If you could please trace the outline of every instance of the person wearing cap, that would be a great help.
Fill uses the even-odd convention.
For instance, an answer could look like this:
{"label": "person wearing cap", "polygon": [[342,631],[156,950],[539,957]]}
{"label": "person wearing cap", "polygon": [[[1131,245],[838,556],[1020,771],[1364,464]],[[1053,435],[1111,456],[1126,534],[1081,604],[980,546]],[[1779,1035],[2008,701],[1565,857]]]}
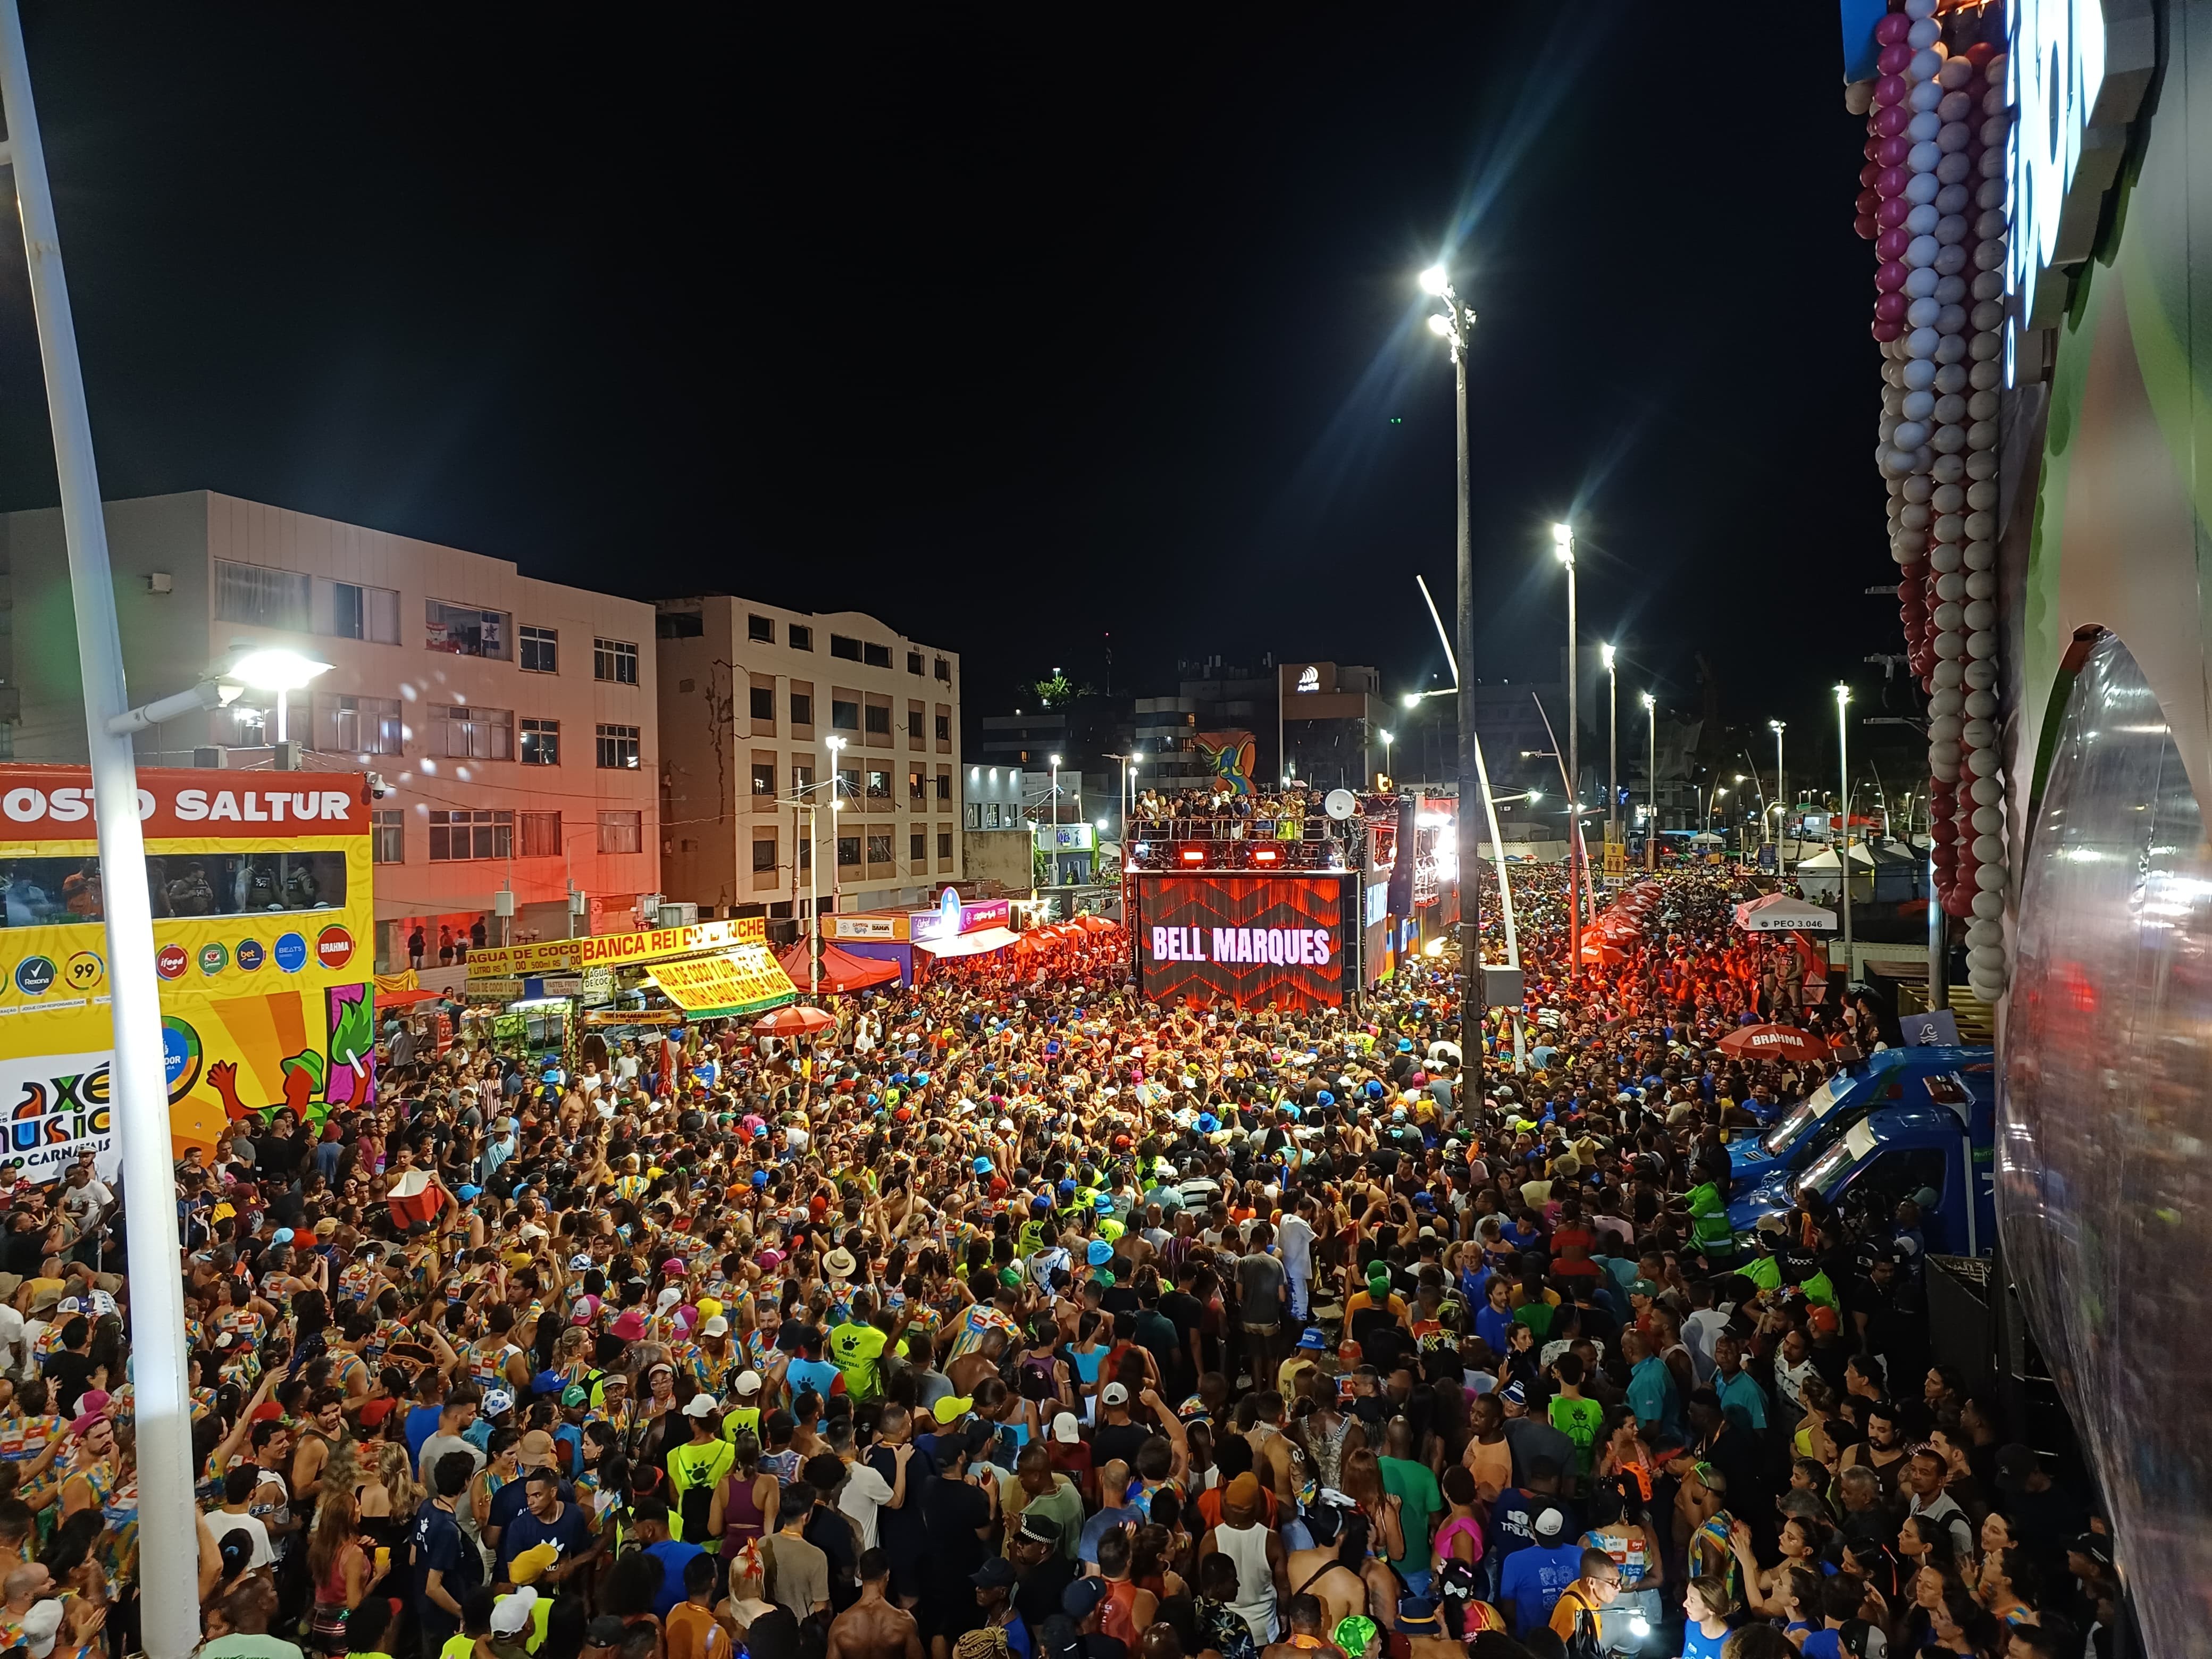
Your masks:
{"label": "person wearing cap", "polygon": [[1257,1477],[1249,1472],[1237,1474],[1223,1492],[1220,1522],[1206,1532],[1200,1544],[1199,1560],[1217,1553],[1230,1559],[1237,1569],[1237,1587],[1231,1607],[1246,1623],[1256,1646],[1264,1647],[1276,1638],[1278,1602],[1289,1598],[1288,1556],[1281,1537],[1265,1524],[1261,1487]]}
{"label": "person wearing cap", "polygon": [[667,1525],[672,1538],[711,1551],[719,1549],[719,1540],[710,1537],[708,1524],[714,1498],[735,1462],[732,1444],[720,1434],[714,1395],[702,1390],[693,1394],[682,1410],[689,1436],[685,1443],[671,1449],[664,1459],[674,1498]]}
{"label": "person wearing cap", "polygon": [[[956,1648],[957,1659],[969,1659],[972,1647],[987,1645],[994,1655],[1012,1655],[1026,1659],[1034,1652],[1034,1640],[1027,1623],[1012,1605],[1012,1595],[1020,1577],[1013,1563],[1006,1556],[992,1555],[970,1575],[981,1623],[979,1629],[967,1633]],[[979,1645],[976,1638],[989,1638]]]}
{"label": "person wearing cap", "polygon": [[1548,1625],[1559,1598],[1583,1572],[1583,1550],[1580,1545],[1564,1542],[1567,1517],[1557,1504],[1546,1504],[1530,1520],[1531,1544],[1508,1555],[1500,1569],[1498,1608],[1510,1624],[1516,1638],[1524,1640],[1532,1631]]}
{"label": "person wearing cap", "polygon": [[1388,1263],[1378,1257],[1368,1266],[1363,1285],[1346,1298],[1343,1316],[1343,1339],[1364,1343],[1370,1330],[1382,1326],[1395,1325],[1405,1328],[1410,1339],[1411,1330],[1407,1304],[1394,1291],[1391,1273]]}

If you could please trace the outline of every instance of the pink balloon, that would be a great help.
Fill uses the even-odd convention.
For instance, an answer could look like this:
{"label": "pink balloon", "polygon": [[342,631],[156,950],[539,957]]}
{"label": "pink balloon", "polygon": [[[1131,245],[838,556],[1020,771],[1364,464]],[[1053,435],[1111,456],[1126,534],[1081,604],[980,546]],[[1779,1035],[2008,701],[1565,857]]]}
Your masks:
{"label": "pink balloon", "polygon": [[1893,12],[1882,17],[1875,27],[1874,35],[1876,41],[1886,47],[1905,42],[1910,33],[1911,20],[1900,12]]}
{"label": "pink balloon", "polygon": [[1908,232],[1901,228],[1893,228],[1882,231],[1877,239],[1875,249],[1878,258],[1886,262],[1898,261],[1908,248],[1912,239]]}
{"label": "pink balloon", "polygon": [[1910,122],[1910,112],[1901,106],[1893,106],[1875,112],[1870,125],[1876,139],[1896,137],[1905,132]]}
{"label": "pink balloon", "polygon": [[1893,259],[1883,263],[1877,269],[1875,280],[1878,290],[1887,293],[1902,289],[1908,272],[1902,263]]}
{"label": "pink balloon", "polygon": [[1893,292],[1881,295],[1875,302],[1875,314],[1878,319],[1887,321],[1902,321],[1910,304],[1904,294]]}
{"label": "pink balloon", "polygon": [[1911,203],[1903,196],[1881,197],[1876,191],[1877,202],[1875,216],[1882,229],[1899,228],[1904,226],[1911,210]]}
{"label": "pink balloon", "polygon": [[1902,135],[1882,139],[1879,142],[1874,159],[1886,169],[1902,167],[1911,155],[1914,145],[1909,137]]}
{"label": "pink balloon", "polygon": [[1896,76],[1885,76],[1877,81],[1873,97],[1873,103],[1877,107],[1884,107],[1902,103],[1907,95],[1908,88],[1902,77]]}
{"label": "pink balloon", "polygon": [[1886,198],[1904,196],[1911,175],[1907,168],[1902,166],[1884,167],[1877,176],[1875,185],[1879,193]]}
{"label": "pink balloon", "polygon": [[1903,331],[1903,325],[1899,322],[1876,320],[1870,325],[1870,334],[1877,343],[1887,343],[1898,338]]}
{"label": "pink balloon", "polygon": [[1884,46],[1879,55],[1877,67],[1881,76],[1901,76],[1912,59],[1914,53],[1909,44],[1899,41]]}
{"label": "pink balloon", "polygon": [[1860,214],[1855,217],[1853,223],[1855,233],[1863,240],[1873,240],[1878,234],[1878,228],[1873,216]]}

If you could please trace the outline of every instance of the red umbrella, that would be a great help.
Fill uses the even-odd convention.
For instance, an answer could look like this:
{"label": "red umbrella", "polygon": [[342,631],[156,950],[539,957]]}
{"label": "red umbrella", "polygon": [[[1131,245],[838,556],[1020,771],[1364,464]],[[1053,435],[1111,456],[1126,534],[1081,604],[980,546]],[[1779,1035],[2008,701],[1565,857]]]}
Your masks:
{"label": "red umbrella", "polygon": [[766,1036],[793,1036],[814,1033],[835,1025],[835,1017],[823,1010],[811,1006],[790,1005],[770,1012],[754,1023],[752,1030]]}
{"label": "red umbrella", "polygon": [[1760,1024],[1741,1028],[1723,1038],[1717,1046],[1723,1053],[1739,1057],[1810,1060],[1825,1059],[1831,1053],[1826,1044],[1817,1037],[1796,1027],[1777,1024]]}
{"label": "red umbrella", "polygon": [[1085,913],[1077,919],[1077,922],[1086,931],[1094,933],[1104,933],[1120,931],[1121,925],[1109,918],[1097,913]]}

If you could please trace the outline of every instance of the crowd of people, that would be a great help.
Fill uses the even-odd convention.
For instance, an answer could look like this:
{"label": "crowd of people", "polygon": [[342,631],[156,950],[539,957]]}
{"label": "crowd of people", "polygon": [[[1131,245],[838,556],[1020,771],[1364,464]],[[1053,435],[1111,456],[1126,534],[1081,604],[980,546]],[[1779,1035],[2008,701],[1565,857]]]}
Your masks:
{"label": "crowd of people", "polygon": [[[1750,1242],[1711,1234],[1692,1212],[1735,1125],[1802,1095],[1883,1036],[1868,1007],[1778,1002],[1769,947],[1732,933],[1723,874],[1677,874],[1625,959],[1568,977],[1564,883],[1528,871],[1517,880],[1528,996],[1521,1030],[1487,1029],[1477,1085],[1448,962],[1415,957],[1359,1006],[1304,1012],[1147,1006],[1115,935],[1012,965],[969,963],[916,988],[838,1000],[836,1029],[794,1048],[732,1025],[530,1068],[386,1025],[375,1105],[311,1124],[280,1109],[179,1168],[208,1659],[1407,1659],[1654,1656],[2082,1659],[2115,1624],[2113,1556],[2090,1507],[1931,1355],[1912,1215],[1834,1212],[1814,1194]],[[131,1650],[137,1528],[126,1282],[112,1273],[116,1202],[89,1167],[12,1200],[0,1362],[0,1657]],[[1715,1044],[1762,1013],[1801,1020],[1831,1039],[1831,1061],[1736,1062]]]}

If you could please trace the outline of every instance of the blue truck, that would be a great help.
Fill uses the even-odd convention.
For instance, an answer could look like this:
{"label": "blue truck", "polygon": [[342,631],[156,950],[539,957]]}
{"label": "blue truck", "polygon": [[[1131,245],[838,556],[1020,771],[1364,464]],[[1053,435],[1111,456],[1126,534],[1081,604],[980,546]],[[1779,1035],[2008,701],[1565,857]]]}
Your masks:
{"label": "blue truck", "polygon": [[1844,1130],[1875,1109],[1917,1101],[1925,1095],[1919,1080],[1928,1075],[1947,1073],[1990,1062],[1994,1054],[1989,1048],[1929,1047],[1880,1049],[1859,1064],[1834,1076],[1800,1102],[1778,1112],[1755,1133],[1741,1134],[1728,1146],[1731,1170],[1730,1196],[1742,1196],[1782,1173],[1801,1171]]}
{"label": "blue truck", "polygon": [[1800,1192],[1810,1188],[1835,1206],[1869,1202],[1887,1218],[1902,1199],[1915,1198],[1922,1204],[1922,1233],[1931,1253],[1972,1256],[1990,1255],[1995,1246],[1994,1168],[1995,1067],[1990,1049],[1902,1050],[1906,1055],[1948,1055],[1947,1065],[1921,1068],[1904,1060],[1871,1074],[1882,1079],[1866,1109],[1826,1137],[1798,1168],[1789,1168],[1790,1158],[1774,1158],[1767,1166],[1770,1172],[1729,1205],[1729,1224],[1739,1237],[1754,1230],[1760,1218],[1791,1210]]}

